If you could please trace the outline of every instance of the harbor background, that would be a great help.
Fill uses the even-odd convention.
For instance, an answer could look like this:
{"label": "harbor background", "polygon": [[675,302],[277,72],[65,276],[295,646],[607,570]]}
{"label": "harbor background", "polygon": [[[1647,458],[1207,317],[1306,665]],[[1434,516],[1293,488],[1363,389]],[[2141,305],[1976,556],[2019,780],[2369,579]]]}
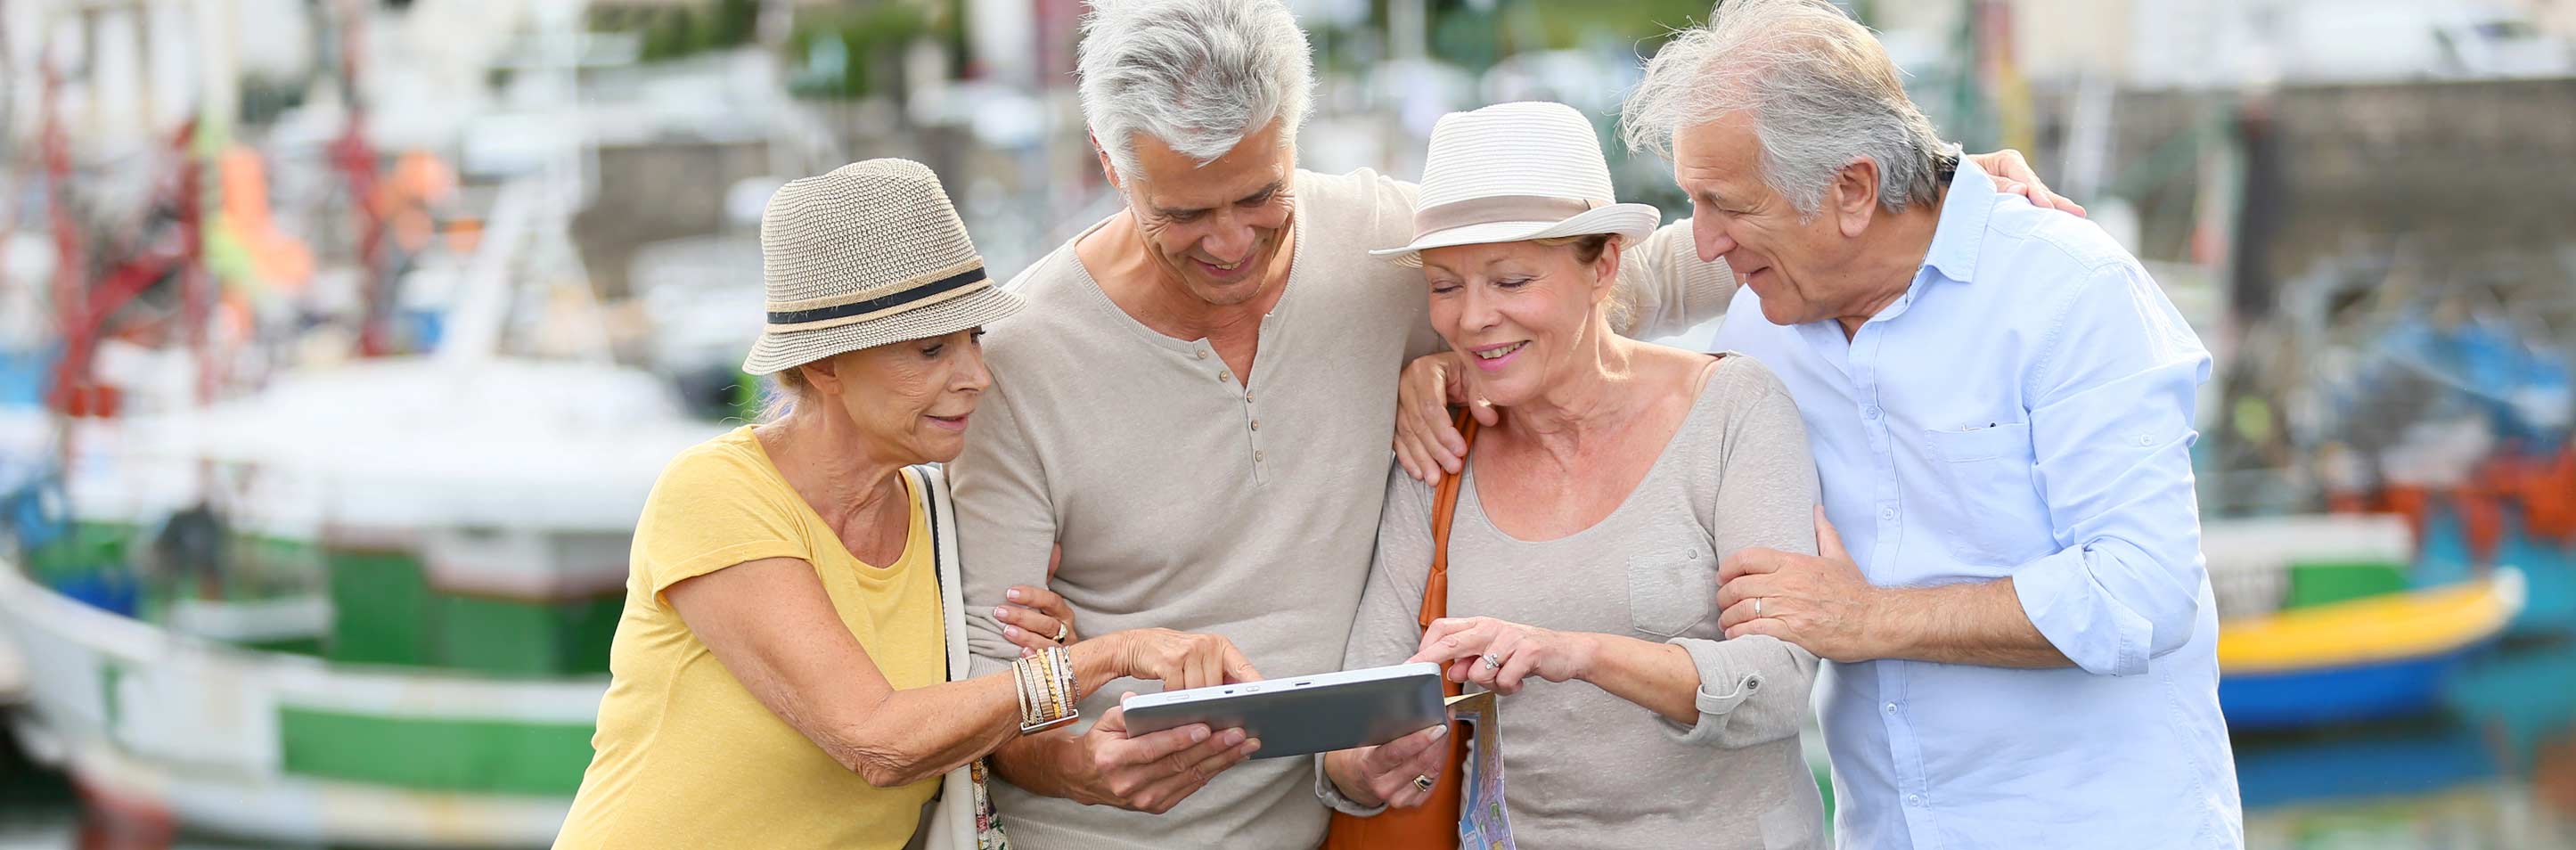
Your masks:
{"label": "harbor background", "polygon": [[[733,368],[760,324],[757,215],[780,182],[861,158],[909,156],[936,169],[996,275],[1006,277],[1117,207],[1084,135],[1069,73],[1081,4],[1064,0],[0,0],[0,773],[0,847],[541,846],[580,773],[633,515],[662,458],[753,410],[758,394]],[[1976,151],[2010,146],[2143,260],[2217,356],[2195,448],[2250,847],[2267,848],[2576,848],[2576,314],[2576,0],[1846,0],[1882,38],[1942,133]],[[1665,162],[1627,155],[1616,140],[1616,106],[1665,32],[1708,14],[1701,0],[1291,0],[1317,53],[1316,113],[1299,140],[1302,168],[1418,176],[1429,127],[1443,112],[1510,100],[1562,100],[1595,117],[1623,197],[1686,214]]]}

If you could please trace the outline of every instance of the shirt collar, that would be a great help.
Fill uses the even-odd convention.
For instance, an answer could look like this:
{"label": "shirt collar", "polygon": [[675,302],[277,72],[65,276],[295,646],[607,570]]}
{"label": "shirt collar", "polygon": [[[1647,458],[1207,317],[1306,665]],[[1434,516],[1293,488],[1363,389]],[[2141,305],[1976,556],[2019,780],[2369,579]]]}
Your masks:
{"label": "shirt collar", "polygon": [[1961,156],[1944,200],[1934,235],[1925,257],[1924,266],[1938,270],[1944,277],[1961,282],[1972,282],[1997,191],[1991,177],[1972,160]]}

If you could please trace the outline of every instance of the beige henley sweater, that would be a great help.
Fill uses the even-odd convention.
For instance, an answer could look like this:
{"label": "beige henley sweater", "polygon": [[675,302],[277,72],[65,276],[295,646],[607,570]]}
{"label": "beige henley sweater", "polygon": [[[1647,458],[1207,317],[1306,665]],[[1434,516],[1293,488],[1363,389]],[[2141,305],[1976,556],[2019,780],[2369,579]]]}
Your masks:
{"label": "beige henley sweater", "polygon": [[[1270,678],[1337,670],[1368,577],[1390,468],[1397,377],[1408,360],[1444,346],[1428,325],[1426,288],[1419,272],[1364,253],[1410,240],[1414,186],[1363,170],[1342,176],[1299,171],[1291,269],[1284,293],[1262,325],[1251,375],[1232,375],[1205,340],[1172,339],[1141,324],[1111,302],[1066,243],[1024,271],[1009,284],[1030,305],[989,328],[985,353],[996,379],[977,410],[964,455],[951,465],[962,547],[970,642],[980,672],[1000,669],[1014,654],[989,614],[1009,585],[1046,583],[1050,548],[1060,542],[1064,557],[1052,586],[1073,604],[1085,635],[1151,626],[1224,635]],[[1022,850],[1089,848],[1315,847],[1322,838],[1327,810],[1314,794],[1311,758],[1255,759],[1228,771],[1162,817],[1038,796],[998,781],[992,790],[1014,845]],[[1726,266],[1698,261],[1686,222],[1665,227],[1625,257],[1622,279],[1638,335],[1673,334],[1721,313],[1735,286]],[[1082,705],[1083,728],[1114,704],[1121,691],[1158,692],[1157,682],[1113,681]]]}

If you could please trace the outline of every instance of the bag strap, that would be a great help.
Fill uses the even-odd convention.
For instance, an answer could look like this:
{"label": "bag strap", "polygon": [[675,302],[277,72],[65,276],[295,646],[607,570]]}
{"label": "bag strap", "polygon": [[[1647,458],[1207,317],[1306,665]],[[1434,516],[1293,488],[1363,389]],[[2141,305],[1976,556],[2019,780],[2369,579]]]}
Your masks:
{"label": "bag strap", "polygon": [[961,564],[954,513],[943,470],[928,466],[907,467],[905,473],[911,477],[928,521],[947,644],[946,653],[947,679],[957,681],[968,677],[968,654],[966,649]]}
{"label": "bag strap", "polygon": [[[1445,476],[1435,488],[1431,522],[1433,553],[1418,619],[1418,628],[1427,629],[1433,621],[1446,616],[1446,600],[1448,588],[1448,546],[1451,527],[1464,477],[1463,460],[1461,473]],[[1454,423],[1460,432],[1464,443],[1471,449],[1479,427],[1475,418],[1462,408],[1455,413]]]}
{"label": "bag strap", "polygon": [[[945,632],[946,679],[956,681],[969,678],[959,543],[954,509],[943,468],[924,465],[905,468],[927,519]],[[923,843],[933,850],[1010,850],[1007,836],[991,805],[983,758],[945,773],[933,798]]]}

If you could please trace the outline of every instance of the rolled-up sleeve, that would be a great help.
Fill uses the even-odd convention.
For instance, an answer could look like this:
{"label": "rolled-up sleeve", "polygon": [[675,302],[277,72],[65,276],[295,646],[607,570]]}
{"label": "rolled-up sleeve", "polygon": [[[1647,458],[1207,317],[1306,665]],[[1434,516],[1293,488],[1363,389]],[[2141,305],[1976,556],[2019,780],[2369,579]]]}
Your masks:
{"label": "rolled-up sleeve", "polygon": [[[1719,483],[1709,504],[1697,506],[1723,554],[1756,547],[1812,555],[1818,550],[1812,511],[1819,494],[1819,482],[1800,412],[1780,381],[1764,368],[1759,380],[1763,391],[1726,423],[1725,447],[1713,476]],[[1694,724],[1683,724],[1658,716],[1669,734],[1682,743],[1725,748],[1747,747],[1797,736],[1808,714],[1818,657],[1804,649],[1768,636],[1750,635],[1726,640],[1680,637],[1666,641],[1686,650],[1700,678],[1693,700],[1700,716]]]}
{"label": "rolled-up sleeve", "polygon": [[1699,675],[1700,684],[1693,700],[1700,715],[1696,723],[1686,726],[1658,716],[1671,735],[1682,743],[1731,749],[1754,746],[1798,735],[1807,716],[1817,657],[1803,649],[1768,636],[1753,635],[1726,640],[1678,638],[1667,641],[1686,650]]}
{"label": "rolled-up sleeve", "polygon": [[2136,676],[2147,671],[2151,660],[2180,648],[2193,637],[2204,574],[2190,448],[2198,436],[2191,425],[2197,389],[2210,375],[2211,358],[2183,319],[2138,266],[2110,264],[2074,288],[2031,378],[2031,437],[2038,482],[2060,550],[2017,567],[2012,578],[2020,606],[2038,631],[2077,666],[2095,675]]}

